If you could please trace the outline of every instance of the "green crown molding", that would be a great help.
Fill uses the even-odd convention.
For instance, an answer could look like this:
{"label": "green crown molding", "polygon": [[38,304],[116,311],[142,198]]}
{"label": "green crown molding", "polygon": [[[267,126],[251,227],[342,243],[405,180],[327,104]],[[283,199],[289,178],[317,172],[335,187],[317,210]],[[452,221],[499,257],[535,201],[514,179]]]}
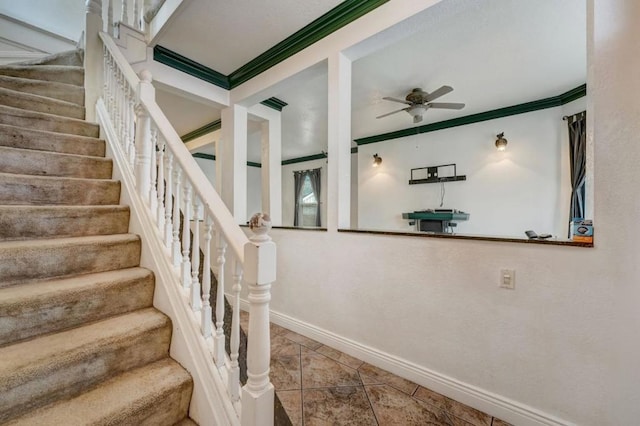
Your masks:
{"label": "green crown molding", "polygon": [[184,143],[186,143],[204,135],[220,129],[221,127],[221,121],[222,120],[218,119],[188,133],[180,137]]}
{"label": "green crown molding", "polygon": [[585,84],[560,95],[543,99],[511,106],[447,120],[424,125],[353,140],[359,145],[369,144],[399,138],[451,128],[521,114],[561,106],[580,98],[586,96],[586,84]]}
{"label": "green crown molding", "polygon": [[[191,155],[195,158],[198,158],[215,161],[216,160],[216,156],[211,154],[201,153],[194,153]],[[261,168],[261,164],[259,163],[251,162],[247,161],[247,166]]]}
{"label": "green crown molding", "polygon": [[308,161],[323,159],[327,158],[329,156],[325,153],[319,153],[321,154],[316,154],[302,157],[294,158],[286,160],[283,160],[281,164],[284,166],[285,165],[293,164]]}
{"label": "green crown molding", "polygon": [[227,76],[159,45],[154,46],[154,60],[228,90],[232,89],[249,80],[327,36],[389,1],[390,0],[345,0],[336,7],[239,68]]}
{"label": "green crown molding", "polygon": [[159,45],[155,45],[153,52],[153,59],[156,61],[210,83],[230,91],[231,87],[229,77],[190,59]]}
{"label": "green crown molding", "polygon": [[288,105],[287,103],[277,98],[273,97],[270,98],[260,102],[261,104],[271,108],[278,111],[282,111],[282,109]]}
{"label": "green crown molding", "polygon": [[390,0],[346,0],[320,17],[247,63],[231,73],[229,77],[232,89],[249,80],[334,32],[389,1]]}

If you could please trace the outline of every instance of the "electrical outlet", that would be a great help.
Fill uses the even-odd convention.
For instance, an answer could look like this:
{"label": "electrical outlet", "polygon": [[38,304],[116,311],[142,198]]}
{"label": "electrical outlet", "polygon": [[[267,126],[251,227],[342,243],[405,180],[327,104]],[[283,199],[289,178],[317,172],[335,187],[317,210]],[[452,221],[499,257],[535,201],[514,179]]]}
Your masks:
{"label": "electrical outlet", "polygon": [[515,270],[509,269],[502,269],[500,272],[500,276],[499,287],[507,289],[515,289]]}

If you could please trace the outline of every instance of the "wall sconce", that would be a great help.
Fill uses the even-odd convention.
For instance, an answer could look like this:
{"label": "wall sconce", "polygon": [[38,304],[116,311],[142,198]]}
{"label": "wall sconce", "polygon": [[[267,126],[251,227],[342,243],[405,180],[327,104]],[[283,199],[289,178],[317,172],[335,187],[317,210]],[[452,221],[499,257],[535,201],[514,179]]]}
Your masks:
{"label": "wall sconce", "polygon": [[381,164],[382,160],[382,159],[377,153],[373,155],[373,167],[377,167]]}
{"label": "wall sconce", "polygon": [[508,141],[504,137],[504,132],[501,133],[497,135],[497,139],[498,138],[495,142],[495,145],[498,151],[505,151]]}

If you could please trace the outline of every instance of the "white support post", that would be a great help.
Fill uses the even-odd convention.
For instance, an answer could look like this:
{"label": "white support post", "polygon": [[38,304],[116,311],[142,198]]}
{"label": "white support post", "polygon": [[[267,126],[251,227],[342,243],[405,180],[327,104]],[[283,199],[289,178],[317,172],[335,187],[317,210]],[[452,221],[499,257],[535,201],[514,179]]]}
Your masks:
{"label": "white support post", "polygon": [[113,37],[114,35],[114,30],[113,9],[113,4],[115,0],[102,0],[108,2],[107,22],[106,26],[107,28],[106,32],[111,36]]}
{"label": "white support post", "polygon": [[245,224],[247,217],[247,108],[237,105],[233,105],[222,110],[221,118],[222,124],[222,136],[221,141],[223,145],[221,161],[216,161],[216,168],[220,167],[222,171],[222,190],[221,197],[239,224]]}
{"label": "white support post", "polygon": [[[136,184],[138,193],[147,203],[149,199],[151,172],[151,154],[152,147],[150,118],[142,102],[149,97],[153,100],[154,93],[154,89],[151,83],[152,77],[150,72],[143,70],[140,74],[141,80],[137,88],[135,110],[136,115],[135,136],[135,164]],[[130,123],[132,129],[134,123]]]}
{"label": "white support post", "polygon": [[282,134],[281,127],[281,112],[274,111],[273,117],[262,123],[261,163],[262,183],[262,210],[270,215],[273,226],[282,226],[282,183],[281,170],[282,172],[281,139]]}
{"label": "white support post", "polygon": [[269,379],[270,353],[269,302],[271,298],[270,288],[276,277],[276,247],[267,234],[271,227],[271,223],[268,214],[256,214],[251,218],[250,227],[254,234],[244,248],[245,281],[249,287],[249,336],[247,354],[247,370],[248,380],[242,391],[242,417],[241,422],[242,426],[265,425],[272,425],[274,412],[274,388]]}
{"label": "white support post", "polygon": [[84,76],[86,120],[90,122],[96,122],[96,103],[100,95],[102,89],[103,67],[103,56],[102,43],[99,37],[99,33],[103,28],[101,0],[86,0],[85,31],[85,37],[84,44],[85,48],[84,61],[84,65],[85,71]]}
{"label": "white support post", "polygon": [[133,27],[138,30],[140,29],[140,5],[139,0],[133,0]]}
{"label": "white support post", "polygon": [[121,5],[121,17],[120,22],[121,22],[128,25],[129,24],[128,9],[128,1],[126,0],[122,0]]}
{"label": "white support post", "polygon": [[350,228],[350,210],[351,162],[351,60],[339,52],[329,57],[328,68],[328,149],[329,157],[327,183],[327,229],[334,230],[341,228]]}

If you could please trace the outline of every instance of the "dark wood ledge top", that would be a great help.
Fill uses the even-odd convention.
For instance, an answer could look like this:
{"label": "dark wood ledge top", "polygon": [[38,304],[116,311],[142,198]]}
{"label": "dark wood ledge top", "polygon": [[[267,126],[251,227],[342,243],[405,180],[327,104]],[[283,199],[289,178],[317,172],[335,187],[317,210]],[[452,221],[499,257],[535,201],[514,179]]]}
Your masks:
{"label": "dark wood ledge top", "polygon": [[[327,228],[317,227],[305,227],[283,226],[273,226],[272,229],[283,230],[291,230],[312,231],[327,231]],[[244,228],[248,228],[249,226],[245,224],[246,225],[239,225]]]}
{"label": "dark wood ledge top", "polygon": [[569,246],[574,247],[581,247],[585,248],[594,247],[593,243],[574,242],[569,240],[537,239],[533,239],[514,237],[504,237],[476,235],[454,234],[444,234],[421,232],[388,231],[378,230],[354,229],[338,229],[338,232],[355,233],[372,234],[394,236],[402,236],[428,238],[458,239],[467,240],[502,242],[547,245]]}

